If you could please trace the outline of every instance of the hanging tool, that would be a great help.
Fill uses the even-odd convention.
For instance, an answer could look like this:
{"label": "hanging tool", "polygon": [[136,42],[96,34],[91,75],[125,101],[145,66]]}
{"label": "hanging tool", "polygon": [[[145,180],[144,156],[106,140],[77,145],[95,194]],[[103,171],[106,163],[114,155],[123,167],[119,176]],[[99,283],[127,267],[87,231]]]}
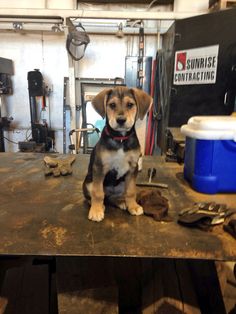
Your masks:
{"label": "hanging tool", "polygon": [[139,30],[139,50],[138,63],[137,80],[137,88],[142,89],[143,87],[144,70],[143,66],[144,52],[144,29],[142,25]]}
{"label": "hanging tool", "polygon": [[[21,141],[18,143],[19,149],[22,152],[32,151],[37,152],[41,152],[50,151],[51,147],[52,149],[55,138],[55,134],[54,130],[50,129],[47,124],[46,119],[42,119],[41,115],[42,111],[46,111],[46,101],[45,96],[46,92],[44,79],[39,69],[35,69],[27,73],[28,87],[29,98],[30,114],[31,124],[32,138],[29,140]],[[39,110],[39,100],[41,100],[41,106]]]}
{"label": "hanging tool", "polygon": [[77,61],[81,60],[84,56],[87,46],[90,42],[90,39],[84,28],[80,22],[76,26],[72,24],[69,28],[69,32],[67,36],[66,45],[67,52],[69,53],[73,60]]}
{"label": "hanging tool", "polygon": [[12,60],[7,59],[3,58],[0,57],[0,152],[5,152],[5,146],[4,139],[8,139],[4,137],[4,131],[9,129],[11,120],[14,118],[1,116],[2,105],[3,105],[5,98],[6,95],[11,95],[12,93],[12,87],[11,76],[14,74],[13,69],[13,64]]}

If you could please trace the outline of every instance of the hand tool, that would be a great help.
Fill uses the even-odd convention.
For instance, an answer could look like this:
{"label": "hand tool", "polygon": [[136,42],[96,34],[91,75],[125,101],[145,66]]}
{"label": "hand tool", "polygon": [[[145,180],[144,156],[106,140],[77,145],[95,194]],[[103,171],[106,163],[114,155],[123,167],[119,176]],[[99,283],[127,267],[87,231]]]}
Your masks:
{"label": "hand tool", "polygon": [[162,188],[168,188],[168,185],[163,183],[156,183],[152,182],[152,180],[156,175],[156,168],[153,167],[148,169],[148,182],[146,182],[136,183],[137,186],[146,186]]}

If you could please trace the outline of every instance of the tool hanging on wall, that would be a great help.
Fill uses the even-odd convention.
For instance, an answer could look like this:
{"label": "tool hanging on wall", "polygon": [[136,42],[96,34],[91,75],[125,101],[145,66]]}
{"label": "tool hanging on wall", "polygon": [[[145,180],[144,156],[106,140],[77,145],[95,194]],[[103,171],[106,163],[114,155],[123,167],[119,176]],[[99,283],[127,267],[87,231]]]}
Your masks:
{"label": "tool hanging on wall", "polygon": [[160,118],[159,101],[160,103],[160,91],[159,70],[159,56],[158,51],[156,55],[156,60],[153,61],[152,71],[151,86],[151,95],[153,98],[153,103],[148,116],[147,131],[146,140],[145,155],[152,155],[156,146],[157,135],[158,121]]}
{"label": "tool hanging on wall", "polygon": [[84,56],[87,46],[90,42],[90,39],[84,28],[81,23],[80,23],[73,27],[70,27],[66,42],[66,48],[73,60],[77,61],[81,60]]}
{"label": "tool hanging on wall", "polygon": [[0,152],[5,152],[5,146],[4,139],[10,140],[4,136],[4,131],[9,129],[11,120],[14,118],[10,117],[3,117],[1,116],[2,112],[2,104],[4,101],[4,97],[3,99],[2,95],[8,95],[12,94],[12,90],[11,75],[13,75],[13,64],[12,60],[7,59],[3,58],[0,58]]}
{"label": "tool hanging on wall", "polygon": [[[31,151],[40,152],[49,151],[53,147],[54,135],[54,131],[49,128],[46,119],[43,119],[43,123],[40,123],[42,111],[45,111],[46,107],[46,90],[42,74],[37,68],[33,71],[29,71],[27,76],[28,82],[29,99],[30,107],[31,122],[32,138],[30,141],[19,142],[19,147],[20,151]],[[38,102],[41,97],[41,103],[40,114],[38,111]]]}
{"label": "tool hanging on wall", "polygon": [[137,79],[137,88],[142,89],[143,87],[143,79],[144,75],[143,74],[144,70],[143,67],[144,49],[144,27],[142,26],[140,26],[139,31],[139,49],[138,62]]}
{"label": "tool hanging on wall", "polygon": [[[76,79],[75,74],[75,66],[74,61],[78,61],[83,58],[88,44],[90,43],[90,39],[84,28],[81,23],[77,23],[75,26],[71,20],[67,17],[66,22],[68,26],[68,33],[66,43],[66,47],[69,57],[69,78],[70,82],[69,97],[69,104],[71,111],[71,129],[77,129],[77,125],[81,129],[81,115],[78,116],[76,110],[77,110],[76,101],[76,92],[75,88],[76,82],[75,84]],[[80,143],[80,133],[73,133],[73,143]],[[77,153],[75,149],[71,151],[73,154]],[[78,118],[78,123],[77,121]]]}

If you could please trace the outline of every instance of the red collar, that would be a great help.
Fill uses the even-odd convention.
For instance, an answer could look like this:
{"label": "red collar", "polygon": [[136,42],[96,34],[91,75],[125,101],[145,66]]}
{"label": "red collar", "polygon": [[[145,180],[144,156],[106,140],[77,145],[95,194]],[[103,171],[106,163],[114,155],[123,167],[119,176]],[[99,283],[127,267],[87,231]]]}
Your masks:
{"label": "red collar", "polygon": [[104,130],[106,134],[114,140],[123,142],[123,141],[128,139],[130,135],[126,136],[112,136],[109,131],[107,127],[105,127]]}

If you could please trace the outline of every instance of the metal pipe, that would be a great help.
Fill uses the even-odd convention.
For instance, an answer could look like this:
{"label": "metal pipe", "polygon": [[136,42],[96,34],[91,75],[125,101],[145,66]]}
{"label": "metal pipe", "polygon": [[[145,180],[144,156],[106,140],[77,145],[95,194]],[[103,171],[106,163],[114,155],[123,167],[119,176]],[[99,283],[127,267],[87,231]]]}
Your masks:
{"label": "metal pipe", "polygon": [[44,17],[48,16],[52,17],[56,17],[60,16],[64,18],[69,17],[77,18],[108,19],[132,19],[139,20],[137,19],[148,20],[172,20],[186,18],[208,13],[207,11],[197,12],[181,12],[165,11],[166,12],[159,11],[122,11],[90,10],[86,10],[80,9],[76,10],[66,9],[30,9],[26,8],[22,9],[2,8],[0,17],[4,17],[4,15],[10,16],[9,15],[17,17],[19,16],[36,17]]}
{"label": "metal pipe", "polygon": [[0,20],[0,30],[12,31],[17,32],[34,31],[38,32],[37,31],[51,32],[57,34],[57,35],[62,34],[63,34],[64,30],[63,28],[57,27],[57,31],[56,32],[54,27],[58,25],[56,24],[32,23],[22,23],[22,25],[21,29],[16,29],[13,25],[13,23],[7,22],[8,23],[4,22],[2,23]]}
{"label": "metal pipe", "polygon": [[[49,16],[30,16],[24,15],[20,16],[8,14],[9,15],[2,15],[1,13],[0,18],[0,22],[12,22],[31,23],[35,23],[54,24],[62,24],[63,22],[63,18],[59,16],[55,17]],[[2,14],[2,9],[1,12]]]}
{"label": "metal pipe", "polygon": [[[17,30],[18,31],[17,32],[34,31],[39,31],[50,32],[54,33],[58,35],[63,34],[65,30],[65,27],[59,29],[61,30],[56,32],[53,28],[54,24],[47,24],[39,23],[41,24],[33,23],[23,23],[22,28],[21,30]],[[87,25],[82,25],[85,26],[86,32],[89,34],[95,34],[99,35],[100,34],[115,35],[117,31],[118,27],[98,27],[96,28],[95,26],[91,27]],[[159,34],[164,34],[168,29],[168,27],[162,28],[158,31],[155,27],[149,28],[147,26],[146,30],[144,27],[144,34],[147,35],[152,35],[156,36],[157,32],[161,33]],[[125,36],[128,35],[139,35],[139,29],[137,28],[125,27],[123,29],[123,33]],[[16,32],[14,28],[13,29],[13,24],[9,22],[4,22],[3,24],[0,20],[0,30],[8,30]]]}

